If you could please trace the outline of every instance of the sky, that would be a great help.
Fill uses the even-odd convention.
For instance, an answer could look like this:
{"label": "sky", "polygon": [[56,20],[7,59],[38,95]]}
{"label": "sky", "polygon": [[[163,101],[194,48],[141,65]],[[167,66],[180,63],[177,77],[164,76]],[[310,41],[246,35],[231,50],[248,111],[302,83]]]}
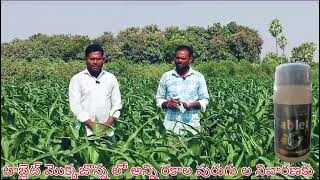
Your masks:
{"label": "sky", "polygon": [[92,2],[86,1],[70,1],[66,2],[60,1],[1,1],[1,43],[5,42],[9,42],[16,38],[21,39],[25,39],[37,33],[50,34],[48,35],[57,34],[87,35],[92,39],[97,37],[108,31],[112,32],[116,35],[121,30],[131,27],[142,27],[149,24],[156,24],[162,29],[172,25],[180,27],[183,29],[189,26],[199,26],[204,27],[220,22],[223,26],[234,20],[239,25],[247,26],[255,30],[257,30],[264,42],[262,48],[262,57],[268,52],[275,52],[275,41],[268,30],[271,22],[275,18],[279,19],[283,27],[283,34],[288,38],[288,44],[285,50],[287,56],[291,56],[291,49],[298,46],[304,42],[314,42],[318,46],[315,58],[318,62],[319,56],[319,1],[119,1],[96,1]]}

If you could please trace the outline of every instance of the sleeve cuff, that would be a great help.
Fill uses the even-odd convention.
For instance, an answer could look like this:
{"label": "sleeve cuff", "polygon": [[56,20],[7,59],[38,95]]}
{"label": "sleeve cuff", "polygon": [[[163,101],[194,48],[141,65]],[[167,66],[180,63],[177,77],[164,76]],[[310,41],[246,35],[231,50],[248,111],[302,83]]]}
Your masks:
{"label": "sleeve cuff", "polygon": [[203,111],[205,111],[208,104],[208,100],[206,99],[202,99],[197,101],[200,103],[201,107],[201,111],[205,112]]}
{"label": "sleeve cuff", "polygon": [[116,111],[113,113],[109,115],[113,117],[115,117],[113,118],[119,119],[120,115],[120,111]]}
{"label": "sleeve cuff", "polygon": [[86,112],[82,112],[80,113],[79,114],[77,119],[81,122],[84,122],[88,120],[90,118],[88,113]]}
{"label": "sleeve cuff", "polygon": [[160,108],[161,108],[163,103],[167,101],[164,99],[159,99],[158,98],[157,103],[156,105]]}

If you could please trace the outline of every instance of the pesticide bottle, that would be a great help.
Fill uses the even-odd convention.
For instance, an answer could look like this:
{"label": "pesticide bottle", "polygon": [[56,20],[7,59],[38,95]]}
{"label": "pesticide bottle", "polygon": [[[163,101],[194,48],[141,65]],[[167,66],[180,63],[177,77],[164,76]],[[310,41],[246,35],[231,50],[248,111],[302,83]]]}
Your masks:
{"label": "pesticide bottle", "polygon": [[289,63],[277,66],[275,74],[275,78],[273,98],[274,108],[274,118],[275,140],[275,152],[277,157],[282,160],[288,162],[298,162],[306,160],[310,156],[311,144],[311,128],[312,126],[311,121],[312,113],[311,115],[312,99],[311,76],[311,70],[309,65],[301,63]]}

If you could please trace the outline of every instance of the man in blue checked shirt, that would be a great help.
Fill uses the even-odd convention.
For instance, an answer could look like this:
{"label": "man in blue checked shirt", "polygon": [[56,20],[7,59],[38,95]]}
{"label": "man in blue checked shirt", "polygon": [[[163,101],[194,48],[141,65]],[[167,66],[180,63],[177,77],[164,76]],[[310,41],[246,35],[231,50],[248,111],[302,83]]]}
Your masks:
{"label": "man in blue checked shirt", "polygon": [[167,72],[161,77],[157,92],[156,98],[157,106],[162,108],[166,110],[164,125],[167,131],[172,131],[177,134],[182,134],[186,130],[190,131],[194,134],[198,133],[187,125],[189,125],[196,129],[200,129],[200,119],[198,114],[200,110],[205,111],[209,98],[208,92],[204,76],[199,72],[192,69],[189,65],[193,60],[192,56],[193,52],[192,48],[188,46],[178,46],[176,50],[175,62],[176,68],[173,70]]}

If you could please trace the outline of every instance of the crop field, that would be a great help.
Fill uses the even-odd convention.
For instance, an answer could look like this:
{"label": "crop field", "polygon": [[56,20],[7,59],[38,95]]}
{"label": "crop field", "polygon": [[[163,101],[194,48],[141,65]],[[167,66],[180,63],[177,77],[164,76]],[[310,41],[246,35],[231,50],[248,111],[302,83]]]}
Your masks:
{"label": "crop field", "polygon": [[[128,171],[117,177],[110,174],[110,169],[118,163],[127,162],[130,167],[141,167],[147,162],[160,172],[162,165],[170,164],[171,166],[190,167],[195,172],[198,166],[203,163],[209,167],[218,163],[223,167],[232,163],[239,171],[241,167],[250,167],[255,169],[256,164],[262,163],[267,167],[281,167],[284,163],[275,157],[274,149],[273,106],[272,102],[273,80],[269,78],[219,78],[206,76],[210,97],[209,105],[205,113],[201,113],[201,129],[198,135],[193,135],[189,133],[179,136],[166,133],[162,124],[164,117],[164,111],[155,106],[155,95],[159,79],[153,78],[118,77],[123,103],[122,115],[116,125],[116,143],[102,144],[98,138],[92,142],[85,137],[83,126],[78,130],[75,126],[76,120],[70,112],[68,102],[68,81],[64,80],[47,79],[36,81],[21,81],[9,80],[1,83],[1,165],[17,166],[22,163],[32,164],[37,161],[47,164],[51,163],[58,167],[73,164],[76,169],[87,163],[97,164],[101,163],[108,169],[110,178],[133,178],[132,174]],[[313,178],[319,179],[319,79],[313,79],[312,132],[312,149],[311,156],[307,161],[299,163],[293,163],[290,165],[300,167],[308,163],[312,166],[315,171]],[[194,173],[188,177],[179,173],[173,178],[198,178]],[[241,178],[245,177],[239,173],[236,177],[224,176],[226,178]],[[273,178],[290,178],[278,174]],[[148,179],[148,176],[141,176],[136,178]],[[160,174],[159,178],[169,178]],[[307,177],[299,176],[302,180]],[[41,175],[42,179],[47,176]],[[251,178],[256,177],[254,173]]]}

